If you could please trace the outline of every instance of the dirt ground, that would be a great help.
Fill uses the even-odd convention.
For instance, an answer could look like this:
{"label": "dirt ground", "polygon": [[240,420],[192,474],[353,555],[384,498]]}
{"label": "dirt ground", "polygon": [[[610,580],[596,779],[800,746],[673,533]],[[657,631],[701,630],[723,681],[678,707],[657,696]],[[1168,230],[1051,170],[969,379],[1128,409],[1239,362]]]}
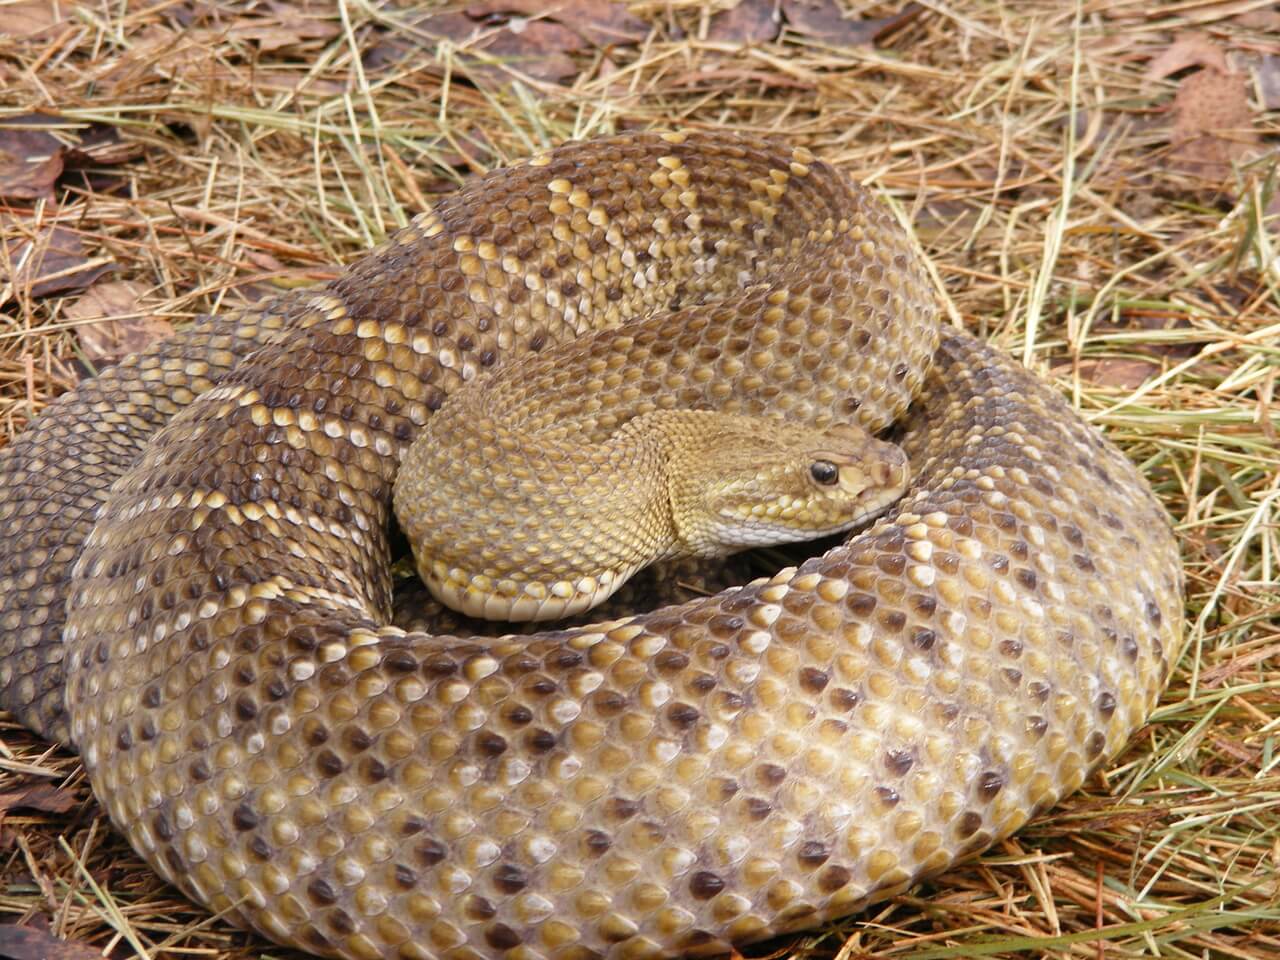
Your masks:
{"label": "dirt ground", "polygon": [[[651,126],[735,129],[784,137],[845,168],[893,204],[918,236],[951,322],[982,334],[1048,377],[1141,467],[1176,522],[1186,560],[1188,644],[1164,701],[1122,756],[1061,806],[976,860],[856,918],[751,950],[752,955],[823,957],[1280,957],[1280,750],[1280,464],[1276,383],[1280,357],[1280,195],[1276,192],[1280,97],[1280,5],[1254,0],[1082,0],[1071,2],[787,0],[481,0],[468,4],[26,0],[0,6],[0,443],[81,378],[194,317],[296,286],[317,284],[467,177],[567,139]],[[0,721],[0,957],[298,958],[209,917],[158,880],[109,828],[74,757]]]}

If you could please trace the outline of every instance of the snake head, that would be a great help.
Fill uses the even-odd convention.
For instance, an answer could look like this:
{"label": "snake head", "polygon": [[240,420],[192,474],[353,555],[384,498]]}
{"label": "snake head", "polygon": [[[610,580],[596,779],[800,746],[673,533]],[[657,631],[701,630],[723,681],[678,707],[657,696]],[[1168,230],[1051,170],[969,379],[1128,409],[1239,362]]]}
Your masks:
{"label": "snake head", "polygon": [[773,420],[708,413],[716,419],[671,458],[669,476],[672,510],[682,552],[697,556],[719,556],[750,548],[807,540],[842,532],[879,514],[903,495],[909,479],[909,462],[899,446],[879,440],[858,426],[843,423],[822,430]]}

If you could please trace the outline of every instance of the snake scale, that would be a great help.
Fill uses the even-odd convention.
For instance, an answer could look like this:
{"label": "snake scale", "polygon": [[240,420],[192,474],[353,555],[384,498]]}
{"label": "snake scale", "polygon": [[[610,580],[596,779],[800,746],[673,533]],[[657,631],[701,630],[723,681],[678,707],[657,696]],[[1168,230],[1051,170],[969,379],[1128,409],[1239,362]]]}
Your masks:
{"label": "snake scale", "polygon": [[[317,954],[350,958],[565,960],[703,955],[852,912],[984,848],[1073,790],[1145,720],[1181,647],[1181,571],[1170,524],[1135,468],[1046,385],[985,343],[938,327],[928,280],[902,231],[874,199],[804,151],[722,133],[634,134],[564,146],[465,185],[319,291],[295,292],[234,315],[206,319],[64,395],[0,453],[0,689],[3,704],[33,730],[77,746],[98,798],[135,849],[183,893],[240,924]],[[846,420],[875,431],[894,420],[914,478],[904,499],[874,525],[821,555],[735,590],[603,624],[493,639],[417,634],[389,624],[390,489],[405,451],[450,393],[511,357],[582,336],[594,360],[591,390],[610,399],[619,422],[672,397],[681,407],[763,411],[818,425]]]}

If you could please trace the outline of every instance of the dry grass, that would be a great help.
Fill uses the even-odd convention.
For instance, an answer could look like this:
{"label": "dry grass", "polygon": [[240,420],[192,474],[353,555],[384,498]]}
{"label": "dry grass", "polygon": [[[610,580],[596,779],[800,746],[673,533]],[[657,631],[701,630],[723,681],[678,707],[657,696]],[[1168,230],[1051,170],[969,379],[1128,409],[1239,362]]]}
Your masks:
{"label": "dry grass", "polygon": [[[1047,374],[1142,467],[1177,522],[1185,553],[1189,644],[1162,706],[1115,766],[1057,809],[980,859],[863,916],[777,946],[779,956],[1280,957],[1280,660],[1280,483],[1275,386],[1280,362],[1280,264],[1273,156],[1242,163],[1218,186],[1181,175],[1168,139],[1174,81],[1147,81],[1143,68],[1185,27],[1199,25],[1240,59],[1280,53],[1276,35],[1237,17],[1273,4],[1094,0],[1084,3],[925,0],[921,14],[874,47],[837,48],[793,33],[751,48],[704,40],[709,4],[685,0],[636,0],[629,8],[653,27],[645,42],[574,54],[581,73],[562,87],[529,80],[476,89],[453,47],[408,41],[408,57],[391,67],[361,64],[400,16],[353,0],[317,10],[322,29],[260,36],[244,28],[276,23],[265,5],[218,3],[216,16],[179,26],[200,3],[61,2],[62,19],[37,39],[0,40],[0,120],[36,109],[58,112],[69,135],[90,121],[114,127],[138,155],[64,182],[55,200],[0,206],[0,229],[7,239],[60,223],[147,291],[138,312],[183,319],[288,285],[316,282],[406,221],[427,196],[467,175],[567,138],[655,124],[729,127],[783,136],[843,165],[891,199],[914,226],[957,323],[981,331]],[[8,725],[0,728],[0,795],[48,780],[75,799],[68,813],[0,813],[0,914],[122,956],[234,958],[294,956],[209,919],[157,880],[109,829],[75,759]],[[0,424],[9,436],[77,376],[76,295],[34,298],[19,285],[0,304]],[[1253,129],[1273,146],[1278,115],[1257,110]],[[865,16],[896,12],[850,1]]]}

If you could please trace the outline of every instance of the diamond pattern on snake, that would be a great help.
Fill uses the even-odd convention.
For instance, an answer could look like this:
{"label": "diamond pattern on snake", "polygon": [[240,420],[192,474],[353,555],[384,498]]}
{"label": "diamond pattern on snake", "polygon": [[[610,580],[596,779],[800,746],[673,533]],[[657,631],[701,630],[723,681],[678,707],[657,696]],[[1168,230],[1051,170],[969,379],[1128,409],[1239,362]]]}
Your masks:
{"label": "diamond pattern on snake", "polygon": [[[323,956],[409,960],[596,960],[706,955],[856,911],[1008,836],[1112,757],[1154,706],[1181,645],[1181,571],[1168,520],[1133,466],[1046,384],[991,346],[941,324],[928,276],[907,235],[881,203],[834,168],[787,144],[710,132],[632,134],[563,146],[466,184],[326,286],[199,322],[64,395],[0,454],[0,702],[31,728],[79,750],[98,799],[136,850],[188,897],[269,938]],[[498,637],[430,633],[392,623],[392,505],[421,506],[419,564],[438,595],[484,615],[501,602],[522,615],[598,600],[637,563],[634,540],[655,556],[737,549],[782,522],[835,531],[881,510],[879,517],[801,565],[714,595],[599,623]],[[620,503],[637,512],[584,536],[577,506]],[[440,461],[452,483],[413,480],[419,461]],[[508,502],[501,510],[469,504],[484,489]],[[554,546],[577,565],[543,563]],[[628,465],[605,481],[598,461]],[[893,423],[897,447],[872,438]]]}

